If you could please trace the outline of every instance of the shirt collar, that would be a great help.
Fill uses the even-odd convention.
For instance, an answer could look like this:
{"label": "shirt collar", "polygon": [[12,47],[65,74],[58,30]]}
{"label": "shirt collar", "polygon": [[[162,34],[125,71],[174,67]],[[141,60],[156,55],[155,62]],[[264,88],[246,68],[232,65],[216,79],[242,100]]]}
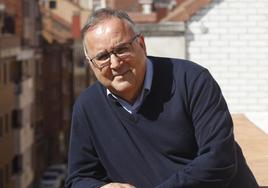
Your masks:
{"label": "shirt collar", "polygon": [[146,63],[146,71],[144,83],[143,88],[140,95],[139,96],[133,104],[134,105],[131,105],[121,98],[120,98],[112,93],[107,89],[106,88],[107,94],[107,96],[111,96],[119,102],[125,110],[132,114],[133,113],[137,112],[140,107],[142,104],[145,98],[150,92],[152,83],[153,75],[153,66],[151,61],[147,58]]}
{"label": "shirt collar", "polygon": [[150,92],[152,83],[153,75],[153,67],[152,62],[148,59],[147,58],[146,65],[146,73],[144,83],[144,87],[143,91],[144,89],[148,90],[148,94]]}

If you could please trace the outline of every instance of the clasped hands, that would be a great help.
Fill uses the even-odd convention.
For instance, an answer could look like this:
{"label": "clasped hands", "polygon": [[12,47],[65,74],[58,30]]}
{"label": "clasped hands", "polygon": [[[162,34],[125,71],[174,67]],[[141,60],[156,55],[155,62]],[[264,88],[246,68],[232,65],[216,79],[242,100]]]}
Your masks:
{"label": "clasped hands", "polygon": [[137,188],[134,186],[129,184],[123,183],[111,183],[107,184],[99,188]]}

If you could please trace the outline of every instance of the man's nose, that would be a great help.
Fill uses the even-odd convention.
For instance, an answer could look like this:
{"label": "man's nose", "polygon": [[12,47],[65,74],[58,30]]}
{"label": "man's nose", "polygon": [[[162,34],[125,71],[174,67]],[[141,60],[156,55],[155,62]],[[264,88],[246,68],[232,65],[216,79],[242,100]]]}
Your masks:
{"label": "man's nose", "polygon": [[111,53],[110,58],[110,67],[111,69],[115,69],[119,67],[121,63],[121,61],[119,57],[117,56],[115,55],[117,54]]}

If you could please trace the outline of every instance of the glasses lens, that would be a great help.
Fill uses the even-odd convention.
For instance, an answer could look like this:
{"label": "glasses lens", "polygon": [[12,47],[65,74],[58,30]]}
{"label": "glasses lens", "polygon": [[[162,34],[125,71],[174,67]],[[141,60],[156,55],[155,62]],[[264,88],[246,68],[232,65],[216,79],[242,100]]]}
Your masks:
{"label": "glasses lens", "polygon": [[127,58],[131,53],[133,49],[132,48],[132,42],[140,35],[136,35],[136,36],[132,38],[129,42],[125,43],[122,44],[116,47],[111,51],[110,52],[106,51],[100,53],[96,55],[96,57],[92,59],[92,62],[98,66],[99,67],[104,67],[110,64],[109,60],[110,62],[110,55],[113,54],[118,57],[123,58]]}
{"label": "glasses lens", "polygon": [[107,52],[102,52],[104,53],[96,54],[98,55],[94,58],[98,61],[105,61],[110,58],[110,54]]}
{"label": "glasses lens", "polygon": [[92,60],[94,64],[98,65],[97,66],[101,68],[107,66],[109,63],[110,54],[107,52],[104,52],[97,54],[96,57]]}
{"label": "glasses lens", "polygon": [[114,49],[113,51],[115,54],[120,56],[121,55],[127,54],[131,52],[131,49],[129,44],[123,44],[119,46]]}

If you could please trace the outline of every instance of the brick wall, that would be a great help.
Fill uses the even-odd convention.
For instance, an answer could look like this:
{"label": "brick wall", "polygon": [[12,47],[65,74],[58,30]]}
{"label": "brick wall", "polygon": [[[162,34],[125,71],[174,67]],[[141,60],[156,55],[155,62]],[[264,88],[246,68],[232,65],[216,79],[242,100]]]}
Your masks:
{"label": "brick wall", "polygon": [[210,4],[202,9],[188,21],[186,33],[187,58],[200,64],[208,68],[221,87],[231,112],[241,112],[256,111],[254,112],[268,111],[268,10],[268,0],[249,0],[245,1],[239,0],[215,0]]}

